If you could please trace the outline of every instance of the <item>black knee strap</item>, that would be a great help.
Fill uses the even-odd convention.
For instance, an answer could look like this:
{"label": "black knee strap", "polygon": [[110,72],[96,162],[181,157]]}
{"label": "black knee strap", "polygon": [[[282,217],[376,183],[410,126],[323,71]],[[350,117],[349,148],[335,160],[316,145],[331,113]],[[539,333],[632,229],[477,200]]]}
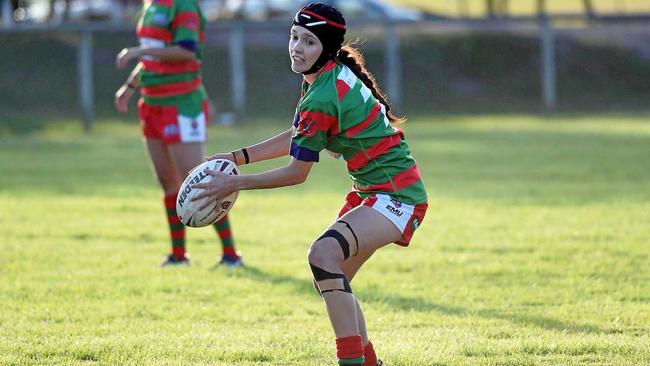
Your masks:
{"label": "black knee strap", "polygon": [[350,224],[345,221],[341,220],[336,221],[345,224],[348,229],[352,234],[355,240],[356,246],[356,250],[353,256],[355,256],[358,254],[359,242],[357,237]]}
{"label": "black knee strap", "polygon": [[332,273],[315,266],[310,263],[310,267],[312,271],[314,278],[318,284],[320,293],[322,294],[327,292],[336,291],[342,291],[352,293],[352,291],[349,282],[344,274]]}
{"label": "black knee strap", "polygon": [[324,233],[324,234],[320,236],[317,240],[320,240],[327,237],[331,237],[337,240],[341,248],[343,253],[344,259],[347,259],[350,255],[349,244],[348,242],[342,234],[335,230],[329,230]]}

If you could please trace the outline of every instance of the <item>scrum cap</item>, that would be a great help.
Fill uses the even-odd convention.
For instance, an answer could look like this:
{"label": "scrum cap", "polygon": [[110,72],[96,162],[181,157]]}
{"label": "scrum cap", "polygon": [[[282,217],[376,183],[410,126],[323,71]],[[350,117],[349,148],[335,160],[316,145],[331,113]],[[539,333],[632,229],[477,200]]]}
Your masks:
{"label": "scrum cap", "polygon": [[323,52],[311,68],[302,74],[310,74],[318,71],[330,60],[335,58],[342,45],[346,31],[345,20],[340,12],[335,7],[320,3],[310,3],[299,10],[296,14],[293,20],[292,25],[300,26],[310,31],[316,35],[323,45]]}

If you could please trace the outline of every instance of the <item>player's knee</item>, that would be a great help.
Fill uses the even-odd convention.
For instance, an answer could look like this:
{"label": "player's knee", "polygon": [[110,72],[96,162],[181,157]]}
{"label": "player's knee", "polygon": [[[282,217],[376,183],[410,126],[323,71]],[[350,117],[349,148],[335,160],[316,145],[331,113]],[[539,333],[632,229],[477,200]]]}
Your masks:
{"label": "player's knee", "polygon": [[338,268],[344,259],[340,254],[340,252],[337,248],[336,242],[330,238],[318,238],[311,246],[308,253],[308,262],[313,265],[331,270]]}
{"label": "player's knee", "polygon": [[351,289],[349,283],[341,270],[340,265],[343,261],[343,257],[336,241],[331,238],[326,238],[320,237],[310,248],[308,256],[309,263],[313,276],[314,288],[321,294],[333,291],[342,291],[351,293]]}

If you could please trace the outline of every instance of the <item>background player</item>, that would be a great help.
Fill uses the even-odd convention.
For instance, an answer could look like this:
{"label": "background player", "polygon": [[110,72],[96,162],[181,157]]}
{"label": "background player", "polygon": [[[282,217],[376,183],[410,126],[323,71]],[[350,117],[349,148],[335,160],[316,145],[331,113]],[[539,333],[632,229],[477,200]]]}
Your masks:
{"label": "background player", "polygon": [[[146,146],[158,179],[164,192],[164,204],[166,209],[173,251],[162,264],[163,266],[183,264],[189,264],[185,248],[185,228],[176,215],[175,200],[180,184],[191,169],[202,162],[205,155],[206,127],[208,119],[208,106],[207,95],[201,79],[201,60],[203,51],[205,20],[197,0],[145,0],[137,26],[137,35],[141,46],[125,48],[117,55],[116,64],[118,69],[123,69],[132,60],[139,61],[126,81],[116,92],[115,100],[116,108],[122,112],[127,112],[129,101],[138,87],[142,96],[138,103],[138,109]],[[214,225],[222,242],[223,252],[220,262],[234,268],[244,265],[235,248],[228,218],[228,215]]]}

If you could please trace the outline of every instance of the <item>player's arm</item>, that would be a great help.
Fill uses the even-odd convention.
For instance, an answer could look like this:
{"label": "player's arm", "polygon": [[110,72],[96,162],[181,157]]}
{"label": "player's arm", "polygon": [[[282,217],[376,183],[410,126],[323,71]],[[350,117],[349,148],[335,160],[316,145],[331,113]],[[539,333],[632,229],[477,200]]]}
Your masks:
{"label": "player's arm", "polygon": [[277,188],[282,187],[296,185],[305,182],[313,165],[311,161],[307,162],[292,158],[288,165],[262,173],[232,176],[233,191],[259,189]]}
{"label": "player's arm", "polygon": [[190,47],[178,44],[160,48],[154,47],[146,47],[138,46],[125,48],[117,55],[116,62],[117,69],[122,69],[132,60],[147,56],[153,57],[161,61],[174,62],[179,62],[195,60],[196,56],[195,51]]}
{"label": "player's arm", "polygon": [[[220,199],[227,196],[236,191],[245,190],[276,188],[295,185],[303,183],[309,174],[313,163],[312,161],[303,161],[292,158],[289,164],[283,167],[260,173],[243,175],[227,175],[220,172],[210,170],[206,170],[205,173],[212,176],[211,182],[194,184],[192,188],[201,188],[202,192],[193,197],[191,201],[196,201],[206,197],[211,197],[215,199]],[[208,200],[200,210],[208,206],[211,200]]]}
{"label": "player's arm", "polygon": [[130,100],[135,93],[135,90],[138,85],[138,79],[137,77],[142,68],[141,64],[137,64],[127,78],[125,82],[117,91],[115,95],[115,105],[117,110],[123,113],[128,112],[128,105]]}
{"label": "player's arm", "polygon": [[280,157],[287,156],[289,153],[291,142],[291,138],[294,127],[260,143],[237,150],[236,150],[231,153],[235,161],[238,165],[248,164],[261,161],[273,159]]}
{"label": "player's arm", "polygon": [[138,75],[142,69],[142,64],[138,63],[133,69],[132,71],[127,78],[124,84],[124,85],[133,87],[134,88],[138,86],[139,84],[138,79]]}

